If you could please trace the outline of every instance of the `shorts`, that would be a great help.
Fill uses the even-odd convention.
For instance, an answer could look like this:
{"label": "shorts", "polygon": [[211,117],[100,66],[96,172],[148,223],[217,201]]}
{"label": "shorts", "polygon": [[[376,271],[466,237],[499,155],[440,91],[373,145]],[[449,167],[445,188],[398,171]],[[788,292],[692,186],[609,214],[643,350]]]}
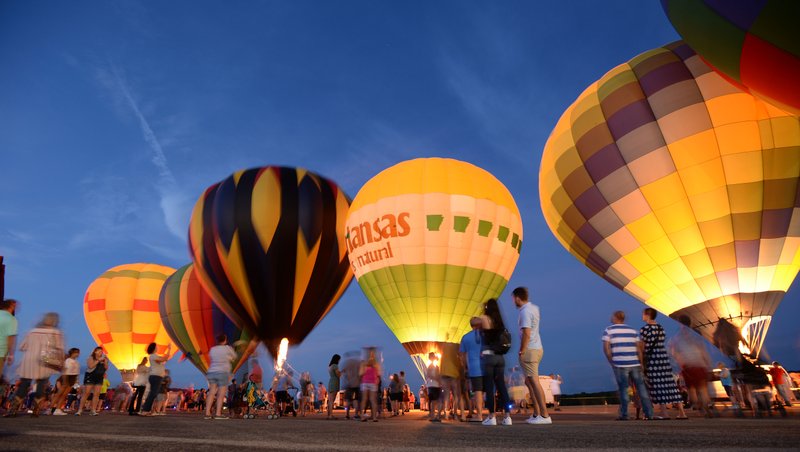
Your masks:
{"label": "shorts", "polygon": [[292,402],[292,400],[288,393],[288,391],[276,391],[275,393],[275,397],[277,402],[283,402],[287,403]]}
{"label": "shorts", "polygon": [[77,379],[78,375],[61,375],[60,380],[63,388],[64,387],[70,387],[74,385],[77,381]]}
{"label": "shorts", "polygon": [[161,393],[159,393],[156,397],[156,399],[155,400],[159,402],[165,401],[166,399],[167,394]]}
{"label": "shorts", "polygon": [[106,393],[101,393],[99,396],[99,400],[105,400],[106,398]]}
{"label": "shorts", "polygon": [[377,392],[378,388],[377,384],[363,383],[362,382],[360,390],[363,392]]}
{"label": "shorts", "polygon": [[391,401],[402,402],[403,400],[403,393],[401,392],[399,393],[390,393],[390,399]]}
{"label": "shorts", "polygon": [[86,385],[101,385],[103,380],[103,376],[101,375],[98,376],[93,373],[85,373],[84,375],[84,379],[83,384]]}
{"label": "shorts", "polygon": [[472,391],[475,392],[483,392],[483,378],[484,377],[481,376],[477,377],[469,377],[470,386]]}
{"label": "shorts", "polygon": [[706,369],[701,367],[693,367],[689,366],[682,369],[681,373],[684,379],[687,388],[705,387],[708,381],[708,373]]}
{"label": "shorts", "polygon": [[543,349],[526,349],[520,357],[519,362],[525,376],[531,378],[535,381],[537,381],[539,376],[539,365],[543,356]]}
{"label": "shorts", "polygon": [[217,385],[217,387],[223,386],[227,386],[230,380],[230,373],[226,372],[210,372],[206,375],[207,381],[209,386],[213,384]]}
{"label": "shorts", "polygon": [[427,391],[428,391],[428,397],[430,401],[436,401],[439,399],[441,392],[441,388],[435,387],[429,387]]}
{"label": "shorts", "polygon": [[357,387],[354,387],[350,388],[346,388],[345,393],[345,400],[349,401],[354,400],[359,400],[360,398],[360,389]]}

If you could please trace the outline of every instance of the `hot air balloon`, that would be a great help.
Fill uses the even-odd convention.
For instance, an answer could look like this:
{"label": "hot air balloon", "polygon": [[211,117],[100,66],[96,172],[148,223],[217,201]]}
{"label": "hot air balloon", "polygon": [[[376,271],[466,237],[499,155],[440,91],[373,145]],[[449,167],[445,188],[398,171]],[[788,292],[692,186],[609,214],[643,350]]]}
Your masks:
{"label": "hot air balloon", "polygon": [[681,36],[702,58],[727,79],[746,91],[796,115],[800,115],[800,92],[797,88],[800,72],[800,2],[780,0],[725,0],[662,0],[662,5],[670,21]]}
{"label": "hot air balloon", "polygon": [[489,298],[498,297],[506,285],[518,260],[522,244],[522,223],[516,203],[505,186],[489,173],[471,164],[451,159],[423,158],[400,163],[381,172],[364,185],[354,200],[347,218],[347,241],[353,270],[361,288],[379,315],[402,344],[422,374],[429,351],[440,353],[444,343],[458,343],[470,329],[469,319],[482,313],[482,304]]}
{"label": "hot air balloon", "polygon": [[731,85],[707,66],[685,43],[678,42],[644,53],[615,68],[585,90],[563,114],[544,147],[539,180],[541,206],[550,229],[566,249],[602,278],[657,310],[675,318],[688,314],[699,333],[710,339],[721,317],[742,328],[746,351],[758,355],[773,313],[797,274],[800,263],[800,199],[797,194],[800,171],[800,120]]}
{"label": "hot air balloon", "polygon": [[231,342],[240,344],[236,347],[239,358],[232,364],[234,373],[253,351],[255,347],[246,347],[251,337],[233,322],[219,309],[199,283],[192,263],[180,268],[165,281],[159,299],[159,310],[162,322],[170,338],[180,349],[188,360],[205,375],[210,364],[209,350],[217,344],[216,336],[224,333]]}
{"label": "hot air balloon", "polygon": [[154,264],[137,263],[117,266],[106,271],[88,287],[84,300],[84,315],[88,328],[97,344],[103,348],[110,361],[116,366],[126,381],[132,380],[134,370],[143,357],[147,356],[146,347],[154,341],[157,345],[157,353],[164,354],[172,344],[170,358],[177,349],[172,343],[161,321],[158,309],[159,294],[166,279],[174,272],[173,268]]}
{"label": "hot air balloon", "polygon": [[189,237],[190,250],[199,280],[221,309],[233,320],[263,341],[275,358],[280,339],[287,338],[292,345],[298,345],[331,309],[347,287],[352,277],[346,252],[344,223],[350,199],[335,183],[304,169],[271,166],[240,171],[206,190],[195,206],[190,224]]}

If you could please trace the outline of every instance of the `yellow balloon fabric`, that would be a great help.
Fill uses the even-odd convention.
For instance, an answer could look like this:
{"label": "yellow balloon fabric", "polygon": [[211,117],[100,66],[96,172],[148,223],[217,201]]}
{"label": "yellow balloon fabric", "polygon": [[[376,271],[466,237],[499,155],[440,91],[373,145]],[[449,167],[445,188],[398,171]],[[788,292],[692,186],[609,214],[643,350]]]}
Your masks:
{"label": "yellow balloon fabric", "polygon": [[366,183],[353,201],[347,219],[347,242],[351,266],[360,286],[380,316],[420,366],[429,351],[440,352],[442,342],[457,343],[470,328],[469,319],[482,313],[482,305],[487,299],[498,297],[508,282],[519,257],[522,244],[522,224],[518,208],[507,188],[491,174],[471,164],[451,159],[426,158],[403,162],[385,170]]}
{"label": "yellow balloon fabric", "polygon": [[564,247],[598,275],[652,307],[671,316],[688,315],[698,331],[710,339],[719,318],[730,319],[741,328],[753,320],[770,317],[797,274],[800,263],[800,215],[797,192],[800,169],[800,120],[738,89],[714,72],[684,43],[678,42],[645,53],[615,68],[585,90],[563,114],[546,143],[540,169],[541,206],[549,226]]}
{"label": "yellow balloon fabric", "polygon": [[[146,347],[154,341],[157,345],[157,352],[163,354],[172,343],[162,323],[159,311],[159,296],[165,281],[175,270],[169,267],[153,264],[138,263],[118,266],[107,271],[89,285],[84,300],[84,314],[87,325],[97,344],[103,347],[109,359],[120,371],[135,369],[143,357],[147,356]],[[177,351],[177,346],[172,345],[170,357]]]}

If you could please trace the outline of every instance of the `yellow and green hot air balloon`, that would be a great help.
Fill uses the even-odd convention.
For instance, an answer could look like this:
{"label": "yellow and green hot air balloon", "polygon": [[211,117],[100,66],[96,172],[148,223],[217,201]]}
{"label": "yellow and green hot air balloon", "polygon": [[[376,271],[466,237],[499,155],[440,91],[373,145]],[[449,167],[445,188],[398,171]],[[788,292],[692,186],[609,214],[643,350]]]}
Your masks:
{"label": "yellow and green hot air balloon", "polygon": [[564,113],[546,143],[540,169],[541,206],[548,225],[563,246],[602,278],[652,307],[675,318],[685,314],[692,319],[695,330],[711,340],[720,318],[739,326],[747,343],[742,348],[757,356],[773,314],[800,269],[800,199],[797,192],[800,173],[800,120],[733,86],[708,67],[686,44],[678,42],[644,53],[615,68],[585,90]]}
{"label": "yellow and green hot air balloon", "polygon": [[157,345],[157,352],[163,354],[172,344],[170,357],[177,351],[162,323],[159,311],[159,295],[166,280],[175,270],[169,267],[153,264],[138,263],[117,266],[108,270],[91,283],[86,292],[83,305],[86,324],[97,344],[103,348],[109,359],[122,374],[125,380],[132,378],[134,370],[143,357],[147,356],[146,347],[154,341]]}
{"label": "yellow and green hot air balloon", "polygon": [[471,164],[451,159],[425,158],[402,162],[381,172],[365,184],[353,201],[347,219],[347,244],[351,266],[360,286],[380,316],[409,353],[422,373],[429,351],[440,352],[443,343],[458,343],[470,329],[469,320],[482,312],[482,305],[487,299],[498,297],[508,282],[519,257],[522,244],[522,223],[516,203],[504,185],[488,172]]}

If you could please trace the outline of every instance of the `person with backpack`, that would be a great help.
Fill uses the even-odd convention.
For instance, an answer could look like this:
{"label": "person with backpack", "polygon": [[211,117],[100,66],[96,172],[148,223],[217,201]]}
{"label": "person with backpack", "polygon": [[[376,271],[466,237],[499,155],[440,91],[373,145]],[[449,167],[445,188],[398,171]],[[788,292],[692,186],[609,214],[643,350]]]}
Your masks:
{"label": "person with backpack", "polygon": [[539,332],[540,318],[539,307],[529,301],[528,289],[524,287],[517,287],[512,293],[512,298],[518,310],[518,322],[521,338],[519,354],[519,363],[525,375],[525,383],[529,391],[532,402],[532,415],[525,421],[529,424],[538,425],[553,424],[547,410],[545,396],[539,380],[539,365],[543,356],[543,347]]}
{"label": "person with backpack", "polygon": [[482,334],[481,365],[483,377],[483,384],[487,399],[488,416],[481,424],[486,425],[497,425],[495,414],[497,410],[495,399],[495,391],[499,392],[499,401],[505,414],[505,416],[500,425],[512,425],[509,406],[509,397],[504,375],[505,363],[504,355],[509,351],[511,339],[509,332],[505,327],[499,307],[496,299],[489,299],[484,306],[484,314],[481,318],[483,330]]}

